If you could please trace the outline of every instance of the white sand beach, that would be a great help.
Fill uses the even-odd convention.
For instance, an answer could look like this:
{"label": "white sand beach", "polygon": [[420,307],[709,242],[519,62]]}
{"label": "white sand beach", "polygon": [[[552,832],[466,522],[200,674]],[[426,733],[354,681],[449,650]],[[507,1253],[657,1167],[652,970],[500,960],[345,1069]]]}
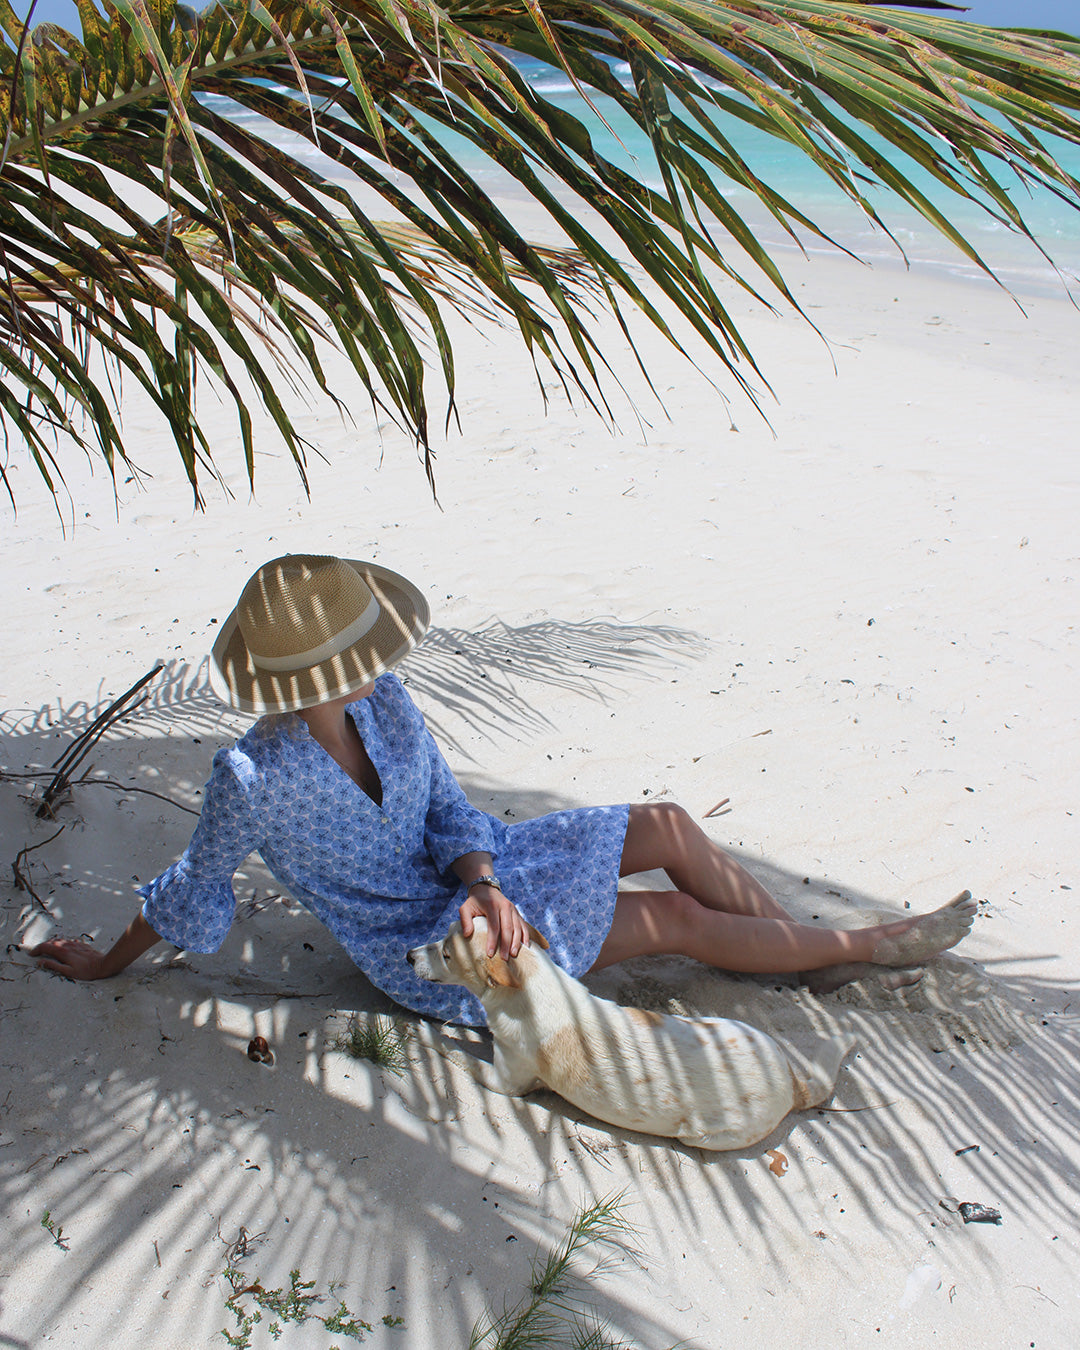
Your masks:
{"label": "white sand beach", "polygon": [[[410,444],[356,400],[352,426],[323,403],[309,410],[311,499],[268,428],[250,499],[236,429],[223,410],[214,449],[233,499],[206,481],[207,511],[193,515],[175,452],[133,390],[125,390],[125,426],[146,480],[112,485],[71,455],[65,531],[28,467],[12,470],[20,511],[3,522],[6,621],[0,732],[3,923],[0,1346],[166,1350],[226,1344],[229,1259],[265,1288],[288,1286],[290,1270],[373,1326],[367,1346],[459,1350],[486,1309],[499,1313],[526,1294],[536,1249],[556,1245],[583,1204],[619,1194],[634,1239],[579,1290],[622,1344],[664,1347],[1066,1347],[1076,1340],[1080,1081],[1080,776],[1077,311],[1061,295],[1024,298],[1026,316],[1001,290],[934,270],[787,255],[788,277],[830,348],[804,324],[733,296],[731,305],[778,397],[766,422],[736,396],[728,411],[708,382],[650,332],[640,342],[667,414],[650,397],[621,339],[608,345],[643,420],[615,393],[616,431],[551,387],[546,415],[527,358],[509,337],[458,328],[461,429],[439,446],[437,506]],[[597,992],[653,1008],[739,1015],[789,1043],[839,1017],[859,1038],[830,1108],[793,1116],[757,1148],[715,1155],[600,1125],[545,1093],[519,1101],[489,1095],[414,1035],[400,1076],[330,1049],[349,1012],[393,1011],[312,917],[285,898],[253,858],[237,877],[238,921],[215,956],[155,951],[114,980],[80,987],[39,971],[14,947],[60,932],[111,942],[137,908],[135,890],[183,850],[213,753],[245,724],[213,701],[202,660],[253,567],[286,550],[373,558],[414,578],[432,602],[433,632],[402,669],[474,803],[514,819],[573,804],[673,799],[700,818],[730,796],[707,828],[803,919],[847,925],[934,907],[967,885],[980,902],[974,933],[905,994],[858,985],[820,1000],[784,981],[729,977],[682,960],[632,962],[591,981]],[[31,786],[101,709],[160,660],[165,667],[146,704],[97,744],[55,821],[35,819]],[[351,1344],[311,1322],[283,1329],[286,1348]],[[962,1223],[948,1199],[998,1208],[1002,1224]],[[245,1057],[257,1033],[274,1048],[272,1069]],[[11,882],[22,849],[21,869],[41,901]],[[265,1315],[250,1344],[273,1345]]]}

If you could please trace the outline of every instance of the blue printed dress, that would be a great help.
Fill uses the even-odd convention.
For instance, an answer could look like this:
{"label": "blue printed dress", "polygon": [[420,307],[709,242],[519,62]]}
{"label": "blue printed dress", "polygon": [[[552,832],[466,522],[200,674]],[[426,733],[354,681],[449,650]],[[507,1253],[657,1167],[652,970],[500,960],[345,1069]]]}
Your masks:
{"label": "blue printed dress", "polygon": [[233,872],[255,850],[280,884],[325,923],[371,982],[408,1008],[456,1023],[484,1024],[482,1004],[464,989],[417,980],[404,957],[409,948],[441,939],[457,915],[467,891],[449,865],[473,850],[491,853],[505,894],[549,941],[552,959],[575,976],[590,968],[611,925],[629,808],[625,805],[568,810],[509,825],[470,805],[398,677],[388,673],[376,681],[372,694],[347,706],[382,784],[382,805],[370,798],[313,739],[303,719],[293,713],[263,717],[235,746],[217,752],[200,819],[183,857],[141,890],[144,917],[162,937],[184,949],[207,953],[220,948],[234,916]]}

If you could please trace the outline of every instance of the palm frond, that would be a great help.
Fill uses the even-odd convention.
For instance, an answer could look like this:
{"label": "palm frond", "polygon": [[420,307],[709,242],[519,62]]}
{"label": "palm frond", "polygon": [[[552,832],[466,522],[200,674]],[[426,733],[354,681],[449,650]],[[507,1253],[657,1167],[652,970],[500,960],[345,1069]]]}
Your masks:
{"label": "palm frond", "polygon": [[[989,265],[940,203],[942,192],[977,202],[1011,230],[1029,234],[1015,187],[1047,189],[1078,209],[1080,185],[1053,153],[1057,139],[1080,144],[1080,40],[1063,35],[992,30],[946,17],[830,0],[448,0],[224,0],[199,13],[166,0],[80,0],[81,38],[46,23],[27,33],[6,0],[0,0],[0,363],[0,417],[23,437],[49,488],[55,491],[63,436],[96,449],[111,469],[127,454],[102,356],[148,391],[169,426],[198,502],[200,475],[215,467],[195,406],[195,372],[205,370],[233,399],[250,477],[255,472],[250,398],[266,408],[302,472],[307,448],[275,386],[275,364],[331,398],[319,344],[326,335],[346,354],[365,395],[411,431],[429,459],[428,346],[453,413],[456,376],[446,311],[494,311],[562,382],[604,412],[604,358],[590,327],[597,301],[612,309],[629,336],[624,308],[637,309],[674,343],[673,314],[751,397],[761,376],[723,298],[732,286],[799,308],[766,246],[723,189],[737,183],[795,238],[827,232],[755,170],[737,144],[740,125],[797,147],[867,216],[881,225],[871,185],[908,204],[980,268]],[[543,95],[514,63],[522,55],[563,71],[595,110],[618,109],[649,137],[663,185],[661,193],[601,153],[585,121]],[[539,249],[520,233],[454,147],[462,142],[485,155],[546,211],[568,240],[566,250]],[[372,197],[394,216],[389,226],[367,211]],[[934,200],[918,183],[923,172],[939,185]]]}

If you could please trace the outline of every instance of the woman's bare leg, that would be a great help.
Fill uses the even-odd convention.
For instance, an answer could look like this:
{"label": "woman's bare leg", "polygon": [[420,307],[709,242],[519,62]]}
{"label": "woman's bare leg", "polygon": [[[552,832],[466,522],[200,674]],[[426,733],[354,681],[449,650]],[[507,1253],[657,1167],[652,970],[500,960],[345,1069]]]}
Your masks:
{"label": "woman's bare leg", "polygon": [[709,838],[684,809],[673,803],[631,804],[620,866],[620,876],[658,869],[664,870],[675,886],[707,908],[737,914],[791,921],[791,916],[759,882]]}
{"label": "woman's bare leg", "polygon": [[620,892],[611,927],[593,967],[594,971],[634,956],[650,954],[683,954],[727,970],[754,973],[819,971],[836,965],[852,967],[846,978],[857,978],[858,967],[869,963],[889,967],[914,966],[960,941],[970,928],[976,908],[967,892],[933,913],[856,930],[829,929],[797,923],[755,879],[706,836],[682,808],[666,803],[631,806],[619,875],[662,868],[679,889],[674,892]]}
{"label": "woman's bare leg", "polygon": [[[752,973],[787,973],[816,971],[840,965],[898,967],[913,967],[959,942],[971,927],[976,907],[967,891],[933,913],[854,930],[832,929],[804,925],[794,921],[714,910],[682,891],[666,892],[619,892],[611,926],[592,969],[597,970],[635,956],[658,954],[681,954],[729,971]],[[856,979],[861,970],[846,977]]]}

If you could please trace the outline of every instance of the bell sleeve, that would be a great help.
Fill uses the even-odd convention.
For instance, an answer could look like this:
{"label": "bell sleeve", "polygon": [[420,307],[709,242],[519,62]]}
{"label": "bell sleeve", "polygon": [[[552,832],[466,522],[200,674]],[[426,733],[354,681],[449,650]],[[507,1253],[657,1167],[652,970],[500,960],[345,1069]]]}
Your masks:
{"label": "bell sleeve", "polygon": [[138,890],[144,901],[142,914],[157,933],[181,949],[211,954],[220,947],[231,925],[236,908],[231,876],[240,864],[262,842],[250,801],[251,776],[250,762],[234,748],[219,751],[214,760],[212,773],[204,791],[204,803],[198,824],[183,856],[159,876]]}
{"label": "bell sleeve", "polygon": [[471,805],[430,733],[424,730],[424,742],[430,765],[430,798],[425,820],[425,846],[441,872],[447,872],[454,861],[465,854],[478,851],[497,855],[499,844],[495,823],[489,815]]}

